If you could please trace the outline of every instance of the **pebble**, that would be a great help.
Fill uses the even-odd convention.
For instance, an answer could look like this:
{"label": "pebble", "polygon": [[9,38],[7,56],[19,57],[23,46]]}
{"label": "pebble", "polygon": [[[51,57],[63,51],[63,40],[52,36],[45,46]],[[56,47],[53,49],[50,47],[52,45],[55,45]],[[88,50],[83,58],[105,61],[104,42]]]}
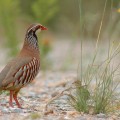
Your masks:
{"label": "pebble", "polygon": [[104,115],[106,114],[100,113],[96,115],[98,119],[99,118],[106,118],[108,116]]}
{"label": "pebble", "polygon": [[50,95],[53,97],[54,97],[58,95],[59,93],[60,92],[55,92]]}
{"label": "pebble", "polygon": [[26,102],[30,101],[24,97],[21,97],[22,100]]}
{"label": "pebble", "polygon": [[60,116],[55,120],[64,120],[64,116]]}
{"label": "pebble", "polygon": [[6,100],[1,100],[0,103],[1,105],[5,105],[6,104]]}
{"label": "pebble", "polygon": [[1,111],[4,113],[10,113],[10,110],[6,108],[2,108]]}
{"label": "pebble", "polygon": [[76,120],[88,120],[88,119],[82,116],[78,117],[77,116]]}
{"label": "pebble", "polygon": [[12,112],[19,113],[24,113],[24,109],[16,108],[9,107],[11,108],[8,109]]}
{"label": "pebble", "polygon": [[119,118],[115,115],[112,115],[111,119],[112,117],[112,120],[117,120]]}

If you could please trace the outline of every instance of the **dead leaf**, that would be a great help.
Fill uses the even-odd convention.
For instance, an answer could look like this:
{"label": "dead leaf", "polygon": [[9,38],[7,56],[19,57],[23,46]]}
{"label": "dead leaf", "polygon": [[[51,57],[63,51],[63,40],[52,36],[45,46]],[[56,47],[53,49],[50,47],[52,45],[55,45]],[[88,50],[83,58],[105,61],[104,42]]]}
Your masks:
{"label": "dead leaf", "polygon": [[79,113],[76,111],[68,111],[67,114],[69,116],[75,117],[76,116],[80,114],[81,113]]}
{"label": "dead leaf", "polygon": [[54,114],[53,109],[46,109],[48,110],[44,112],[44,116],[45,115],[53,114],[53,112]]}

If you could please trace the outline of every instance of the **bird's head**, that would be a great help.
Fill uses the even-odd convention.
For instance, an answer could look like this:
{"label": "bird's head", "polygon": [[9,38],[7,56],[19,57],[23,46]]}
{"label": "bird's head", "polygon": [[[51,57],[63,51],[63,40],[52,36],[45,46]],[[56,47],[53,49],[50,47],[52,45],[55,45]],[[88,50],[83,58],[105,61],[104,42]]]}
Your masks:
{"label": "bird's head", "polygon": [[[27,30],[26,33],[24,46],[30,46],[28,47],[33,48],[38,49],[38,41],[36,33],[38,31],[46,30],[48,29],[40,24],[33,24],[31,25],[30,26]],[[31,46],[32,46],[33,47],[31,47]]]}
{"label": "bird's head", "polygon": [[27,30],[27,34],[30,33],[36,33],[38,31],[46,30],[48,29],[40,24],[37,23],[35,24],[30,25],[30,26]]}

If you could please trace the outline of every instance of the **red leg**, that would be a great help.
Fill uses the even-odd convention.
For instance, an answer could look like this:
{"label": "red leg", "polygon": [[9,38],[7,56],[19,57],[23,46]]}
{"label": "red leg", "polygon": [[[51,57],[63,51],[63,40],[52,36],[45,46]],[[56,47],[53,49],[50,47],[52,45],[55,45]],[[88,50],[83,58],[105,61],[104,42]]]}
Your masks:
{"label": "red leg", "polygon": [[13,95],[13,91],[10,91],[10,96],[9,103],[10,107],[13,107],[12,99]]}
{"label": "red leg", "polygon": [[19,102],[18,103],[17,95],[19,91],[18,91],[14,93],[13,96],[14,99],[18,107],[18,108],[22,108]]}

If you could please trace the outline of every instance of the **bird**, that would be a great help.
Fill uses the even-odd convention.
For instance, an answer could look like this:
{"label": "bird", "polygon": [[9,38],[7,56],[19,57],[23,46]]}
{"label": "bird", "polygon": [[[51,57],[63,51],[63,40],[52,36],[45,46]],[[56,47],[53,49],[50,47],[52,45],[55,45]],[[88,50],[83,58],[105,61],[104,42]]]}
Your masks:
{"label": "bird", "polygon": [[38,42],[38,38],[36,32],[38,31],[47,30],[47,28],[42,25],[38,23],[35,23],[30,25],[26,32],[23,46],[21,50],[18,55],[9,62],[7,64],[0,73],[0,90],[5,90],[10,91],[9,101],[9,105],[10,107],[14,107],[13,104],[13,99],[14,99],[18,108],[22,108],[21,104],[19,102],[17,97],[20,90],[22,88],[31,83],[34,79],[38,73],[40,68],[40,54]]}

